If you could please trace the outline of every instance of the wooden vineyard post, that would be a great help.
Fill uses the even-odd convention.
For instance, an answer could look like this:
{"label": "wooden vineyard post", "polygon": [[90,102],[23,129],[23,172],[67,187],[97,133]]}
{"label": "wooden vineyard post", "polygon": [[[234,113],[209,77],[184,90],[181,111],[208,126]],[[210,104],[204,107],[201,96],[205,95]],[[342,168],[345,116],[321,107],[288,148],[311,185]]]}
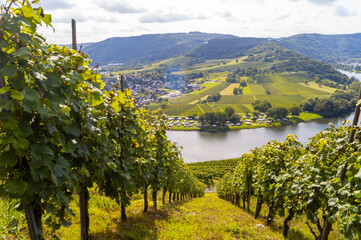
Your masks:
{"label": "wooden vineyard post", "polygon": [[[89,214],[88,210],[89,192],[87,188],[88,187],[80,186],[79,201],[80,212],[81,232],[81,239],[84,240],[88,240],[89,238]],[[72,33],[72,48],[73,50],[77,50],[76,34],[76,22],[73,18],[71,21]]]}
{"label": "wooden vineyard post", "polygon": [[121,90],[124,94],[124,75],[121,75],[120,83],[121,89]]}
{"label": "wooden vineyard post", "polygon": [[73,18],[71,21],[72,29],[72,48],[73,50],[77,50],[76,34],[76,22]]}
{"label": "wooden vineyard post", "polygon": [[88,209],[89,193],[86,187],[81,187],[81,189],[79,195],[80,212],[81,224],[81,238],[82,240],[86,240],[89,239],[89,216]]}

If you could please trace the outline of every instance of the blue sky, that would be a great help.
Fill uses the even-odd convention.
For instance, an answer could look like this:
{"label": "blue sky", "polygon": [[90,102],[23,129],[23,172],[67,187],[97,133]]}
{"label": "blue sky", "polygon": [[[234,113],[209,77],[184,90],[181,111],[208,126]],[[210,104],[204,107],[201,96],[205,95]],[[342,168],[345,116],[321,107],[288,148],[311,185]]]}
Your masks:
{"label": "blue sky", "polygon": [[71,43],[71,31],[70,22],[73,17],[77,22],[77,34],[78,42],[90,42],[99,41],[112,37],[132,36],[144,34],[199,31],[203,32],[232,34],[237,36],[250,37],[282,37],[302,33],[340,34],[361,32],[361,0],[355,0],[130,0],[48,0],[40,1],[46,13],[52,14],[55,33],[50,29],[42,28],[41,31],[48,41],[54,43]]}

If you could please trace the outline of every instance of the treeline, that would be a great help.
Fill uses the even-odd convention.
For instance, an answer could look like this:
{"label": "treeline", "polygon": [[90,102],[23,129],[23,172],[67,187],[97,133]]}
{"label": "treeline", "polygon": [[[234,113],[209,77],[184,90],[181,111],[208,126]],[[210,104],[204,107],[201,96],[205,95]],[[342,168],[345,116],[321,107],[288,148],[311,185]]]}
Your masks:
{"label": "treeline", "polygon": [[256,75],[257,74],[262,74],[262,70],[257,68],[250,67],[248,68],[238,68],[233,72],[227,76],[226,81],[230,83],[239,83],[242,76],[250,77],[253,79]]}
{"label": "treeline", "polygon": [[353,83],[349,86],[347,91],[342,91],[338,90],[332,94],[327,98],[311,98],[304,101],[301,106],[304,111],[313,112],[327,118],[330,117],[336,117],[344,115],[350,113],[354,108],[357,101],[358,90],[360,86],[360,83]]}
{"label": "treeline", "polygon": [[311,79],[315,79],[317,76],[321,80],[328,79],[337,83],[347,85],[351,84],[353,81],[345,75],[336,70],[329,65],[322,62],[310,59],[291,59],[290,61],[282,62],[283,63],[273,65],[270,70],[276,72],[293,72],[306,71]]}
{"label": "treeline", "polygon": [[303,56],[294,51],[289,50],[282,47],[277,43],[275,42],[268,42],[264,44],[259,46],[255,47],[250,50],[248,58],[245,59],[245,61],[262,61],[267,62],[282,61],[292,59],[298,59],[307,58]]}
{"label": "treeline", "polygon": [[259,148],[255,148],[249,153],[243,154],[235,171],[224,176],[217,186],[218,196],[246,209],[251,214],[250,203],[251,198],[257,198],[257,204],[253,217],[258,218],[262,209],[267,205],[268,213],[266,217],[268,225],[272,224],[275,218],[284,216],[283,235],[287,237],[292,218],[303,216],[307,217],[306,224],[316,239],[326,240],[332,230],[332,225],[337,222],[341,232],[349,239],[361,239],[361,213],[360,209],[361,189],[361,175],[360,128],[354,128],[347,126],[336,128],[332,126],[313,137],[305,147],[291,134],[283,142],[273,141]]}
{"label": "treeline", "polygon": [[225,125],[227,121],[229,121],[233,123],[236,123],[240,121],[240,116],[236,113],[234,109],[230,107],[227,107],[224,112],[219,111],[215,112],[207,112],[200,116],[199,119],[202,125],[211,125],[216,124],[224,126]]}
{"label": "treeline", "polygon": [[272,107],[272,106],[269,101],[265,100],[261,101],[262,100],[257,100],[252,104],[255,111],[266,113],[267,116],[275,119],[279,119],[287,117],[290,113],[292,116],[296,116],[300,115],[301,111],[300,107],[296,106],[293,106],[288,109],[284,107]]}
{"label": "treeline", "polygon": [[165,74],[163,70],[161,69],[155,69],[155,71],[140,72],[138,73],[140,78],[142,79],[159,80],[164,81]]}
{"label": "treeline", "polygon": [[191,73],[186,75],[186,79],[189,80],[197,79],[198,78],[202,78],[204,76],[202,72],[198,73]]}
{"label": "treeline", "polygon": [[81,239],[89,239],[88,189],[93,187],[99,192],[114,199],[120,204],[122,220],[126,220],[126,208],[130,203],[132,195],[140,192],[144,194],[144,212],[148,209],[147,193],[150,188],[155,208],[157,207],[157,193],[163,189],[163,202],[165,202],[165,194],[169,192],[169,200],[183,198],[188,198],[203,195],[204,187],[190,172],[183,162],[179,148],[166,137],[166,121],[161,117],[150,118],[145,110],[137,109],[129,90],[124,92],[119,91],[117,85],[110,91],[101,90],[105,85],[89,64],[90,60],[80,52],[59,46],[49,45],[36,31],[42,22],[51,27],[49,15],[43,15],[42,9],[33,9],[29,2],[18,2],[20,9],[11,7],[14,1],[8,1],[4,7],[6,17],[1,18],[0,24],[2,31],[0,57],[3,61],[0,73],[0,197],[19,201],[19,210],[25,212],[31,239],[44,239],[43,228],[44,222],[53,233],[61,226],[69,225],[67,214],[73,214],[68,205],[79,195]]}

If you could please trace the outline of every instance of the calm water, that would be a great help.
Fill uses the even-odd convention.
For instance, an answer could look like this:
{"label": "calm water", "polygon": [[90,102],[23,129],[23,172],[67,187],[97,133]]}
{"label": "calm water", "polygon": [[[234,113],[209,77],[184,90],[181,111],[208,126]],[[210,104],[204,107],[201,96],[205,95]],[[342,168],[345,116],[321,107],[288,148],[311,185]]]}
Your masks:
{"label": "calm water", "polygon": [[[270,140],[284,140],[287,135],[292,134],[296,135],[303,144],[307,143],[309,138],[328,127],[330,122],[336,126],[340,126],[344,120],[348,120],[352,122],[353,114],[344,117],[332,119],[319,119],[306,123],[302,123],[289,126],[268,128],[248,129],[233,131],[204,132],[198,131],[168,131],[167,134],[170,140],[177,142],[178,145],[183,147],[182,152],[185,163],[195,162],[216,160],[240,157],[243,153],[248,152],[255,147],[264,145]],[[349,76],[354,76],[360,80],[361,80],[361,74],[353,73],[341,71]]]}
{"label": "calm water", "polygon": [[310,122],[297,124],[289,126],[268,128],[249,129],[245,129],[237,131],[224,131],[212,132],[190,131],[168,131],[167,134],[170,140],[177,142],[179,146],[183,146],[182,152],[185,163],[234,158],[241,156],[243,153],[248,152],[255,147],[264,145],[270,140],[284,140],[287,135],[292,134],[296,135],[303,144],[307,143],[309,139],[317,133],[328,127],[331,121],[336,126],[340,126],[345,119],[352,121],[354,115],[352,114],[343,118],[329,119],[320,119]]}
{"label": "calm water", "polygon": [[342,70],[337,70],[344,74],[348,76],[348,77],[352,77],[352,76],[356,78],[361,81],[361,73],[350,72]]}

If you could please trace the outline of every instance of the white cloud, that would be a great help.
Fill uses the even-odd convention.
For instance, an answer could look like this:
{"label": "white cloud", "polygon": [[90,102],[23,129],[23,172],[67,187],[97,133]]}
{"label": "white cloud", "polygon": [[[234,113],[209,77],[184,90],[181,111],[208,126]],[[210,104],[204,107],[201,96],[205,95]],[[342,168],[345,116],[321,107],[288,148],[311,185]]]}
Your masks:
{"label": "white cloud", "polygon": [[97,3],[98,7],[111,12],[115,12],[117,13],[124,14],[141,13],[146,11],[145,9],[141,8],[137,8],[133,7],[130,3],[126,3],[126,2],[121,3],[117,1],[103,1]]}
{"label": "white cloud", "polygon": [[350,10],[343,6],[339,5],[337,6],[336,7],[335,12],[336,16],[344,17],[355,16],[356,16],[356,13],[355,12],[351,12]]}
{"label": "white cloud", "polygon": [[183,21],[191,19],[191,17],[183,14],[174,14],[172,13],[162,14],[158,13],[160,14],[147,14],[141,17],[139,21],[142,23],[167,23],[172,22]]}
{"label": "white cloud", "polygon": [[330,4],[335,2],[338,0],[308,0],[310,3],[322,5],[323,4]]}
{"label": "white cloud", "polygon": [[177,1],[161,0],[106,0],[60,0],[61,2],[53,0],[42,0],[44,4],[45,13],[51,13],[54,19],[53,24],[56,31],[55,35],[51,30],[41,30],[51,42],[60,43],[67,43],[71,42],[70,23],[71,17],[77,20],[78,42],[87,42],[100,41],[110,37],[131,36],[144,34],[199,31],[206,32],[231,34],[239,36],[260,37],[276,37],[289,36],[294,34],[316,32],[316,33],[331,34],[361,32],[361,28],[358,23],[361,22],[361,17],[357,14],[361,12],[361,0],[274,0],[270,1],[262,0],[251,1],[245,0],[181,0]]}

